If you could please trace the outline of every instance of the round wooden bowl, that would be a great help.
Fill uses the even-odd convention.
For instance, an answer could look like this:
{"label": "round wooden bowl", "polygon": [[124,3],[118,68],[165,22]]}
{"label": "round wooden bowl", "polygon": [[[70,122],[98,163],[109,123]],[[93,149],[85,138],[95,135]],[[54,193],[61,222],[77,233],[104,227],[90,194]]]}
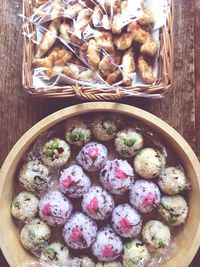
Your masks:
{"label": "round wooden bowl", "polygon": [[[180,159],[188,177],[190,177],[191,185],[191,190],[189,193],[188,206],[189,204],[189,215],[183,229],[178,235],[175,242],[176,242],[177,252],[175,256],[160,266],[171,267],[185,267],[189,265],[195,255],[200,244],[200,165],[196,156],[188,144],[175,130],[162,120],[151,114],[138,108],[122,104],[103,102],[98,102],[96,103],[87,103],[74,106],[61,110],[47,117],[39,122],[23,135],[13,148],[7,157],[2,167],[0,175],[0,240],[1,248],[7,260],[11,267],[18,267],[29,266],[28,261],[36,261],[22,246],[19,240],[19,233],[10,213],[10,205],[13,195],[13,191],[15,186],[14,179],[17,167],[26,152],[40,134],[47,130],[58,123],[70,117],[93,112],[103,111],[120,113],[139,120],[161,135],[176,152]],[[30,266],[40,266],[36,263]]]}

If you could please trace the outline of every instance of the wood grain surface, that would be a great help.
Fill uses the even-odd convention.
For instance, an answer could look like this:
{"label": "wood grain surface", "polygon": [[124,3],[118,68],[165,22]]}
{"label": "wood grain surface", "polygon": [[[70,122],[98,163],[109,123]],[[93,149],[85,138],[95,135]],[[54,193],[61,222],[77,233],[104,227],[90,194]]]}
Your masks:
{"label": "wood grain surface", "polygon": [[[174,66],[174,78],[173,87],[164,99],[159,100],[139,99],[126,99],[121,102],[137,106],[151,112],[167,122],[177,130],[189,143],[200,158],[200,57],[200,0],[175,0],[174,45],[174,55],[175,59]],[[2,164],[6,156],[12,147],[20,137],[27,130],[38,121],[48,115],[64,107],[82,102],[79,100],[44,100],[34,99],[27,95],[23,89],[21,83],[22,47],[21,18],[18,16],[21,12],[21,1],[17,0],[2,0],[0,4],[0,56],[1,54],[0,70],[0,166]],[[200,267],[200,250],[192,262],[191,267]],[[0,267],[8,267],[2,255],[0,255]]]}

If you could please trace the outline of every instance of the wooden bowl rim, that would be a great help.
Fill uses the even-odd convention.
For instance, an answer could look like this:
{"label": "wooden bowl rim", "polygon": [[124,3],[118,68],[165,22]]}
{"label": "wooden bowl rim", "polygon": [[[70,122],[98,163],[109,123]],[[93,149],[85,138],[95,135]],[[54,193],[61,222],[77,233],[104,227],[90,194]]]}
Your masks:
{"label": "wooden bowl rim", "polygon": [[[87,103],[79,104],[69,107],[60,110],[48,116],[41,120],[28,130],[17,142],[13,147],[8,155],[5,160],[0,171],[0,204],[3,197],[3,187],[11,164],[15,159],[18,155],[20,151],[24,145],[27,149],[41,133],[55,125],[60,122],[70,117],[84,114],[88,112],[106,112],[110,111],[123,114],[129,116],[134,117],[140,120],[145,124],[146,124],[154,129],[162,135],[166,135],[171,138],[172,138],[185,154],[196,174],[197,177],[198,187],[200,191],[200,164],[195,154],[190,146],[180,134],[173,128],[168,124],[154,115],[148,112],[136,107],[124,104],[109,102],[96,102],[94,103]],[[184,258],[185,262],[182,263],[182,267],[186,267],[190,264],[198,249],[200,245],[200,221],[197,228],[196,235],[188,252],[187,257]],[[17,267],[15,262],[9,252],[9,249],[6,244],[6,240],[3,233],[4,225],[2,225],[0,219],[0,247],[6,259],[11,267]],[[20,157],[15,164],[17,164],[21,159]]]}

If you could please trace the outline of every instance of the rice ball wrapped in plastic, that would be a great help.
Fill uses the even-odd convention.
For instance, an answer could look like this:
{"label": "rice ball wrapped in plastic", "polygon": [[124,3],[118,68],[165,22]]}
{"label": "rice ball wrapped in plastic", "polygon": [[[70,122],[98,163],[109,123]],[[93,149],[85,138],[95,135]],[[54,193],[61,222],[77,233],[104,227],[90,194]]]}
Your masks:
{"label": "rice ball wrapped in plastic", "polygon": [[135,156],[138,151],[143,148],[143,143],[144,143],[142,134],[137,130],[132,128],[128,128],[118,132],[116,136],[115,142],[115,146],[117,151],[121,156],[126,157],[131,157]]}
{"label": "rice ball wrapped in plastic", "polygon": [[114,262],[102,263],[98,263],[97,262],[96,267],[122,267],[122,264],[118,261],[112,261]]}
{"label": "rice ball wrapped in plastic", "polygon": [[166,167],[160,174],[158,180],[158,184],[161,190],[165,193],[169,195],[174,195],[179,193],[184,190],[189,189],[190,185],[189,181],[188,180],[185,175],[184,171],[179,167]]}
{"label": "rice ball wrapped in plastic", "polygon": [[67,265],[70,257],[68,248],[61,243],[59,242],[54,242],[56,243],[52,243],[46,247],[42,249],[41,257],[41,261],[45,263],[46,262],[50,265],[63,266],[63,267]]}
{"label": "rice ball wrapped in plastic", "polygon": [[121,236],[123,237],[130,238],[136,237],[141,231],[142,225],[142,221],[141,217],[138,212],[134,209],[128,204],[122,204],[115,207],[112,213],[112,226],[116,233]]}
{"label": "rice ball wrapped in plastic", "polygon": [[89,248],[94,242],[96,238],[97,233],[97,229],[98,229],[96,224],[94,221],[84,214],[80,212],[74,212],[70,218],[64,226],[63,232],[63,236],[65,241],[68,246],[74,249],[80,249]]}
{"label": "rice ball wrapped in plastic", "polygon": [[82,205],[83,210],[87,215],[96,220],[103,220],[109,217],[114,207],[114,201],[111,195],[101,187],[99,186],[92,186],[87,193],[83,196]]}
{"label": "rice ball wrapped in plastic", "polygon": [[132,184],[129,196],[130,202],[133,207],[139,211],[143,213],[146,213],[152,211],[160,202],[160,192],[158,186],[154,183],[150,181],[142,180],[138,180],[133,184]]}
{"label": "rice ball wrapped in plastic", "polygon": [[163,196],[161,199],[160,206],[159,204],[158,210],[159,212],[162,216],[169,224],[174,225],[179,225],[185,223],[188,213],[188,207],[187,203],[183,197],[179,195],[174,195],[176,196]]}
{"label": "rice ball wrapped in plastic", "polygon": [[104,188],[113,194],[120,195],[121,195],[128,190],[129,190],[134,179],[134,176],[133,169],[130,165],[126,160],[114,159],[116,160],[109,161],[108,159],[105,165],[101,170],[100,175],[100,180]]}
{"label": "rice ball wrapped in plastic", "polygon": [[22,221],[27,222],[33,219],[36,215],[38,211],[39,202],[38,198],[31,193],[26,191],[22,191],[24,192],[20,192],[13,200],[11,204],[11,212],[13,216],[14,217],[19,220]]}
{"label": "rice ball wrapped in plastic", "polygon": [[123,245],[121,239],[118,237],[110,226],[107,226],[102,228],[98,231],[96,240],[94,244],[92,246],[92,252],[93,254],[99,261],[108,262],[112,261],[118,258],[121,254],[123,249]]}
{"label": "rice ball wrapped in plastic", "polygon": [[142,233],[143,241],[153,249],[164,248],[169,245],[171,238],[171,234],[168,226],[157,220],[149,220],[151,221],[147,222],[143,228]]}
{"label": "rice ball wrapped in plastic", "polygon": [[90,172],[94,172],[98,171],[105,165],[107,158],[108,152],[107,148],[103,145],[99,143],[94,142],[90,142],[83,147],[79,153],[76,158],[77,162],[86,170]]}
{"label": "rice ball wrapped in plastic", "polygon": [[51,182],[51,178],[50,176],[48,167],[43,164],[38,160],[32,160],[34,161],[30,161],[24,164],[21,169],[19,175],[19,180],[21,185],[27,190],[38,194],[39,193],[46,191],[48,188],[48,186]]}
{"label": "rice ball wrapped in plastic", "polygon": [[44,247],[44,245],[46,245],[50,238],[51,234],[51,230],[49,226],[46,223],[39,219],[35,219],[31,221],[23,227],[20,233],[20,240],[22,244],[27,250],[35,252],[41,251],[42,247]]}
{"label": "rice ball wrapped in plastic", "polygon": [[61,191],[65,194],[72,198],[76,198],[80,197],[86,193],[89,189],[91,185],[91,181],[89,177],[85,174],[80,166],[76,165],[73,165],[68,168],[64,169],[63,169],[60,175],[59,182]]}
{"label": "rice ball wrapped in plastic", "polygon": [[41,158],[44,164],[48,166],[59,167],[60,167],[66,164],[71,154],[71,151],[69,145],[63,140],[59,138],[54,138],[50,140],[43,146],[41,153]]}
{"label": "rice ball wrapped in plastic", "polygon": [[81,146],[90,141],[91,137],[91,131],[87,124],[82,120],[78,118],[71,118],[66,121],[65,130],[65,136],[66,140],[69,144],[73,144],[79,146]]}
{"label": "rice ball wrapped in plastic", "polygon": [[115,136],[117,132],[119,125],[119,118],[116,116],[109,116],[109,114],[105,115],[97,115],[94,119],[92,127],[92,132],[96,138],[97,139],[101,141],[108,141],[112,140]]}
{"label": "rice ball wrapped in plastic", "polygon": [[150,259],[150,255],[146,246],[142,241],[135,239],[130,242],[125,244],[124,246],[123,263],[123,267],[132,267],[145,266],[149,260]]}
{"label": "rice ball wrapped in plastic", "polygon": [[161,152],[156,149],[150,148],[144,148],[135,156],[134,161],[134,168],[137,173],[142,177],[146,179],[152,179],[159,175],[164,167],[165,167],[166,161],[166,157]]}
{"label": "rice ball wrapped in plastic", "polygon": [[69,218],[72,212],[73,207],[69,199],[64,196],[60,191],[51,191],[45,195],[40,201],[39,206],[39,214],[41,218],[42,219],[48,224],[52,226],[55,226],[64,225],[65,223]]}

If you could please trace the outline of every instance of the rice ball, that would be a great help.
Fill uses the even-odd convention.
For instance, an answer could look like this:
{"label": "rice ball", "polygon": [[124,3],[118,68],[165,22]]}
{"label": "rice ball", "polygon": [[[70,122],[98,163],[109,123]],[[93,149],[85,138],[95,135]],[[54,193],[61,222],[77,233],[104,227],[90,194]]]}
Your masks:
{"label": "rice ball", "polygon": [[86,256],[82,256],[84,257],[81,257],[81,267],[95,267],[96,265],[92,259]]}
{"label": "rice ball", "polygon": [[86,193],[89,189],[91,185],[91,181],[89,177],[85,174],[80,166],[76,165],[73,165],[68,168],[64,169],[63,169],[60,175],[59,182],[61,191],[65,194],[72,198],[76,198],[80,197]]}
{"label": "rice ball", "polygon": [[162,216],[169,224],[174,225],[179,225],[185,223],[188,213],[188,207],[187,203],[183,197],[179,195],[174,195],[176,196],[163,196],[161,199],[161,201],[158,210],[159,212]]}
{"label": "rice ball", "polygon": [[119,124],[119,120],[116,116],[102,115],[97,115],[94,120],[93,123],[92,128],[92,132],[96,138],[97,139],[101,141],[108,141],[112,140],[115,136],[117,132]]}
{"label": "rice ball", "polygon": [[143,213],[151,212],[160,202],[160,192],[158,186],[154,183],[150,181],[142,180],[138,180],[133,184],[132,184],[129,196],[130,202],[133,207],[139,211]]}
{"label": "rice ball", "polygon": [[68,264],[69,258],[69,252],[68,248],[59,242],[55,242],[42,249],[41,257],[41,261],[44,262],[46,262],[51,265],[61,266],[65,266]]}
{"label": "rice ball", "polygon": [[19,175],[19,179],[20,183],[26,190],[37,193],[37,194],[46,191],[48,188],[49,183],[50,185],[51,179],[51,178],[49,174],[49,169],[38,160],[32,160],[34,161],[30,161],[24,164],[21,169]]}
{"label": "rice ball", "polygon": [[123,263],[123,267],[131,267],[146,266],[146,264],[149,260],[150,259],[150,255],[146,246],[144,243],[136,239],[130,242],[125,244],[124,246]]}
{"label": "rice ball", "polygon": [[43,219],[48,224],[52,226],[57,226],[65,224],[65,223],[71,215],[73,207],[71,203],[68,198],[65,197],[61,192],[57,191],[51,191],[45,195],[40,201],[39,206],[39,214],[42,220]]}
{"label": "rice ball", "polygon": [[86,123],[80,119],[76,118],[71,118],[66,121],[65,130],[65,135],[66,141],[70,144],[75,144],[73,145],[81,146],[90,141],[91,137],[91,131]]}
{"label": "rice ball", "polygon": [[149,220],[151,221],[147,222],[143,228],[142,233],[143,241],[153,249],[164,248],[169,245],[171,238],[169,227],[165,225],[161,222],[157,220]]}
{"label": "rice ball", "polygon": [[113,194],[120,195],[121,195],[128,190],[129,190],[134,179],[134,176],[133,169],[130,165],[126,160],[125,160],[116,159],[111,161],[107,160],[105,166],[101,169],[100,176],[100,180],[104,188]]}
{"label": "rice ball", "polygon": [[121,255],[123,248],[122,242],[120,238],[118,237],[110,226],[108,226],[100,229],[97,234],[96,240],[92,246],[92,252],[93,254],[99,261],[108,262],[112,261],[116,259]]}
{"label": "rice ball", "polygon": [[94,241],[95,241],[97,233],[97,229],[98,229],[96,224],[94,221],[84,214],[80,212],[74,212],[70,218],[64,226],[63,232],[63,236],[65,241],[68,246],[74,249],[80,249],[89,248]]}
{"label": "rice ball", "polygon": [[98,171],[105,165],[107,158],[108,152],[107,148],[103,145],[95,142],[90,142],[83,147],[79,153],[76,158],[77,162],[87,171],[90,172],[94,172]]}
{"label": "rice ball", "polygon": [[186,177],[184,172],[183,171],[180,167],[168,167],[161,172],[158,179],[158,184],[161,190],[165,193],[169,195],[173,195],[177,194],[182,191],[189,188],[189,182]]}
{"label": "rice ball", "polygon": [[116,233],[121,236],[127,238],[132,238],[136,236],[140,233],[142,226],[142,221],[141,217],[136,210],[132,208],[129,204],[122,204],[115,207],[112,213],[112,226]]}
{"label": "rice ball", "polygon": [[164,167],[165,167],[166,161],[165,157],[161,152],[156,149],[150,148],[144,148],[135,156],[134,161],[134,168],[137,173],[142,177],[146,179],[152,179],[159,175]]}
{"label": "rice ball", "polygon": [[24,192],[20,192],[14,199],[11,204],[11,212],[13,216],[14,217],[19,220],[22,221],[26,222],[32,220],[36,215],[38,210],[39,202],[38,198],[31,193],[26,191],[22,191]]}
{"label": "rice ball", "polygon": [[34,252],[41,251],[42,247],[44,247],[49,240],[51,235],[51,230],[48,225],[41,220],[39,219],[35,219],[31,221],[23,227],[20,233],[20,240],[22,244],[26,249]]}
{"label": "rice ball", "polygon": [[126,157],[131,157],[135,156],[138,151],[143,147],[143,143],[144,143],[142,134],[138,131],[132,128],[127,128],[129,129],[125,129],[117,133],[115,141],[115,144],[116,150],[121,156]]}
{"label": "rice ball", "polygon": [[92,186],[87,193],[83,196],[82,205],[83,210],[87,215],[96,220],[103,220],[109,217],[114,207],[114,201],[111,195],[102,188],[99,186]]}
{"label": "rice ball", "polygon": [[55,138],[50,140],[43,146],[41,153],[41,158],[44,164],[48,166],[59,167],[60,167],[66,164],[71,154],[71,151],[69,145],[63,140],[59,138]]}

